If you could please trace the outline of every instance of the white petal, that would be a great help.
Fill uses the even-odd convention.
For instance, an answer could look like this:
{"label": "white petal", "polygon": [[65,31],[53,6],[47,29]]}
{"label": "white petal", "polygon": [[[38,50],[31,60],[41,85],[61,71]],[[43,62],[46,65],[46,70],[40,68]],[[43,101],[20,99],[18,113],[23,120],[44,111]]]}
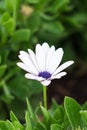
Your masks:
{"label": "white petal", "polygon": [[62,48],[58,48],[55,53],[55,58],[54,56],[55,60],[55,64],[54,68],[57,68],[59,65],[62,59],[63,55],[63,53],[64,53]]}
{"label": "white petal", "polygon": [[20,54],[18,56],[20,60],[26,64],[30,64],[28,63],[31,62],[30,56],[27,52],[23,51],[20,51]]}
{"label": "white petal", "polygon": [[67,62],[66,62],[57,68],[55,72],[54,71],[53,75],[59,74],[58,73],[65,69],[69,66],[73,64],[75,62],[73,61],[69,61]]}
{"label": "white petal", "polygon": [[35,66],[31,60],[30,55],[24,51],[20,51],[20,55],[18,56],[21,61],[27,66],[29,71],[27,72],[33,72],[33,74],[38,74],[38,71]]}
{"label": "white petal", "polygon": [[45,53],[45,55],[46,57],[49,49],[50,49],[48,44],[45,42],[42,44],[42,47]]}
{"label": "white petal", "polygon": [[[50,62],[49,62],[50,64],[49,64],[49,69],[48,69],[50,71],[50,73],[53,73],[59,65],[62,59],[63,56],[63,49],[62,48],[57,49],[52,55],[51,57],[48,58],[50,59]],[[50,69],[50,70],[49,69]]]}
{"label": "white petal", "polygon": [[25,77],[29,79],[37,80],[40,81],[45,80],[43,78],[38,76],[27,73],[26,75],[25,73]]}
{"label": "white petal", "polygon": [[68,73],[65,72],[62,72],[58,73],[58,74],[51,77],[51,79],[60,79],[61,77],[66,75]]}
{"label": "white petal", "polygon": [[36,47],[36,57],[38,65],[41,71],[44,71],[45,69],[45,53],[41,45],[39,44],[37,44]]}
{"label": "white petal", "polygon": [[52,64],[54,61],[53,56],[54,58],[55,48],[53,45],[49,50],[46,61],[46,71],[50,72],[54,71],[51,69],[53,69]]}
{"label": "white petal", "polygon": [[49,85],[51,82],[51,80],[44,80],[46,81],[41,81],[41,82],[44,87]]}
{"label": "white petal", "polygon": [[29,72],[29,68],[23,63],[22,62],[18,62],[17,65],[18,66],[24,70],[28,72]]}
{"label": "white petal", "polygon": [[28,51],[32,60],[33,63],[36,67],[39,72],[40,70],[37,62],[35,53],[30,49],[28,49]]}

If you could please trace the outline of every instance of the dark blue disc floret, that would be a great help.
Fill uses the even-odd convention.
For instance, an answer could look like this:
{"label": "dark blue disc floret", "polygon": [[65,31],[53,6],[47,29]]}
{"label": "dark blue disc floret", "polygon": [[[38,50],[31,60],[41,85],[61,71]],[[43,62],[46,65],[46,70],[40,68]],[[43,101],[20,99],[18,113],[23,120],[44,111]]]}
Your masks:
{"label": "dark blue disc floret", "polygon": [[41,72],[37,75],[46,79],[47,79],[51,77],[51,74],[49,72],[45,71]]}

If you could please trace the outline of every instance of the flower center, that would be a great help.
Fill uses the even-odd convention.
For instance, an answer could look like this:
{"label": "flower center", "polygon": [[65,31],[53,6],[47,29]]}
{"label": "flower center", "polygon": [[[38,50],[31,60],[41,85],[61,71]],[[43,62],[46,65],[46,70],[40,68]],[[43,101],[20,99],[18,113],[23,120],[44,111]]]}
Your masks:
{"label": "flower center", "polygon": [[49,72],[45,71],[41,72],[37,75],[46,79],[47,79],[51,77],[51,74]]}

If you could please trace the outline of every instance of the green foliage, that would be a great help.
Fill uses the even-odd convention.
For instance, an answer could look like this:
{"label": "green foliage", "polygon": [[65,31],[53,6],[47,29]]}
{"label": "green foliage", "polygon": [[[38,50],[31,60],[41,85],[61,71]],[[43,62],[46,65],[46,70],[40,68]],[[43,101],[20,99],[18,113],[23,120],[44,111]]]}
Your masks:
{"label": "green foliage", "polygon": [[[78,128],[79,125],[80,127],[81,123],[81,119],[79,111],[81,110],[81,108],[79,104],[74,100],[72,98],[66,97],[65,100],[64,104],[66,113],[71,123],[71,125],[73,129]],[[74,117],[75,117],[75,118],[74,119]]]}
{"label": "green foliage", "polygon": [[87,128],[87,110],[83,110],[85,111],[80,111],[80,113],[84,122],[85,127]]}
{"label": "green foliage", "polygon": [[[7,121],[0,120],[0,130],[18,130],[16,129],[21,130],[86,130],[87,128],[87,110],[83,110],[81,106],[73,99],[69,97],[66,97],[64,101],[64,107],[62,106],[56,105],[55,107],[55,102],[53,102],[52,107],[48,110],[46,110],[41,104],[38,110],[39,111],[39,115],[38,116],[36,112],[34,112],[28,99],[26,100],[27,102],[27,111],[25,113],[25,122],[24,124],[19,121],[17,117],[16,117],[12,111],[10,113],[10,120],[5,120]],[[80,124],[78,124],[78,121],[81,120],[82,123]],[[63,111],[63,116],[59,116],[62,114],[61,110]],[[79,118],[78,120],[78,115],[80,115],[80,120]],[[71,107],[67,107],[68,104]],[[64,124],[67,124],[65,128]],[[58,113],[55,111],[59,111]],[[55,114],[56,112],[56,116],[55,118]],[[73,118],[72,120],[72,116],[73,114]],[[68,124],[66,123],[67,121],[68,123]],[[71,106],[72,103],[72,108]],[[81,109],[80,111],[78,110]],[[77,114],[76,112],[77,110]],[[61,114],[59,114],[60,112]],[[74,118],[74,122],[73,120]]]}
{"label": "green foliage", "polygon": [[11,35],[14,31],[15,27],[15,23],[14,19],[10,17],[10,15],[6,12],[2,15],[1,22],[2,28],[4,29],[5,33],[8,33],[6,34]]}
{"label": "green foliage", "polygon": [[[47,42],[51,45],[53,45],[54,44],[57,48],[61,46],[64,50],[65,52],[64,61],[68,59],[69,60],[76,60],[79,64],[81,60],[82,64],[83,62],[83,69],[85,65],[86,67],[87,61],[87,43],[86,45],[87,39],[87,26],[86,28],[87,20],[87,4],[86,0],[83,1],[79,0],[78,2],[70,0],[23,0],[1,0],[0,3],[0,110],[2,114],[1,114],[0,118],[4,118],[8,117],[7,112],[8,110],[8,113],[11,109],[15,111],[15,112],[22,121],[23,119],[22,113],[26,103],[24,101],[27,95],[32,101],[32,102],[34,109],[37,104],[37,102],[41,100],[41,95],[42,89],[41,85],[37,82],[32,81],[24,78],[24,72],[17,67],[16,64],[18,61],[18,57],[19,50],[27,50],[27,48],[33,49],[34,50],[35,45],[38,43]],[[56,114],[58,112],[61,118],[63,116],[60,111],[61,110],[56,110],[55,115],[54,113],[55,121],[57,117]],[[43,129],[45,129],[44,125],[38,123],[38,127],[43,127]],[[60,127],[61,126],[53,125],[51,129]],[[20,104],[22,107],[20,112],[19,108]],[[3,104],[5,104],[6,108],[3,108]],[[8,122],[9,126],[11,126],[10,122],[9,124]],[[79,63],[78,61],[77,59],[79,59]],[[52,118],[51,121],[53,120]]]}
{"label": "green foliage", "polygon": [[12,36],[12,40],[13,42],[17,42],[28,41],[30,36],[30,30],[28,29],[22,29],[15,31]]}

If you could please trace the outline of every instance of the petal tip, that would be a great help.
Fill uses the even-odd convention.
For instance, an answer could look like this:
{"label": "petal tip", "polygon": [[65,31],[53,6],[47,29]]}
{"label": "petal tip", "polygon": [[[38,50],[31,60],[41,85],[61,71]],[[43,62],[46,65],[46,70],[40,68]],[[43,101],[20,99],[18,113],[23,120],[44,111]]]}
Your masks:
{"label": "petal tip", "polygon": [[20,64],[20,62],[17,62],[16,65],[19,66]]}
{"label": "petal tip", "polygon": [[41,81],[41,83],[43,86],[47,86],[50,85],[51,81],[52,80],[44,80],[46,81]]}
{"label": "petal tip", "polygon": [[71,64],[75,63],[73,62],[75,61],[71,61]]}

